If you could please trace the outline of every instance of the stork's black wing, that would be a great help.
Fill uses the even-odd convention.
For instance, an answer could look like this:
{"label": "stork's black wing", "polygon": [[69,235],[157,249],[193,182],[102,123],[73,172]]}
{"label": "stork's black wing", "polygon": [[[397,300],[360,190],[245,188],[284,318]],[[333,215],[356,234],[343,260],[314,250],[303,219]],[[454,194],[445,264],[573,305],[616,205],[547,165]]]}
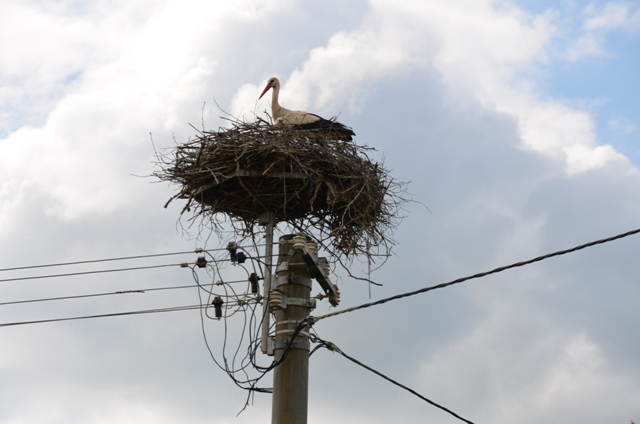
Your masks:
{"label": "stork's black wing", "polygon": [[336,121],[335,117],[328,120],[321,117],[317,115],[312,115],[318,118],[315,122],[294,125],[294,127],[302,129],[325,129],[329,131],[332,136],[338,139],[348,141],[352,141],[352,137],[355,136],[354,131],[350,128]]}

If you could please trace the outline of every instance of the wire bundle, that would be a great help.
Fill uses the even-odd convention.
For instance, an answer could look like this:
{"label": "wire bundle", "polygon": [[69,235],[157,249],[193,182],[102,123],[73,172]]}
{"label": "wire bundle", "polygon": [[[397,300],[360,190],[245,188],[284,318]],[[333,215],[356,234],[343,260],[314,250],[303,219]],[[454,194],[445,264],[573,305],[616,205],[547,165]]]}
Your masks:
{"label": "wire bundle", "polygon": [[[280,360],[264,365],[258,364],[257,353],[261,344],[260,329],[265,316],[256,308],[267,300],[250,289],[250,278],[232,281],[216,280],[215,275],[221,276],[221,264],[230,261],[226,259],[213,257],[210,252],[215,251],[221,252],[227,249],[195,250],[209,256],[211,260],[203,262],[200,258],[192,264],[184,263],[179,264],[182,268],[190,267],[196,285],[135,289],[104,293],[23,300],[2,302],[0,306],[23,303],[39,302],[134,293],[142,293],[147,291],[198,288],[199,304],[116,313],[16,322],[8,322],[0,323],[0,327],[94,318],[199,309],[204,339],[213,360],[240,387],[250,392],[244,407],[248,405],[252,392],[271,392],[271,388],[258,386],[259,381],[269,372],[286,359],[293,340],[303,328],[312,326],[320,320],[393,301],[498,273],[539,262],[624,238],[640,233],[640,229],[635,229],[630,231],[543,255],[524,261],[518,262],[432,286],[367,303],[315,317],[310,317],[300,323],[294,332]],[[311,329],[310,341],[317,344],[310,355],[322,347],[341,355],[352,362],[368,370],[436,407],[467,423],[473,423],[454,412],[430,400],[413,390],[343,352],[334,344],[319,337],[315,331]],[[224,326],[224,335],[221,345],[221,359],[216,358],[207,337],[204,318],[218,319],[209,314],[211,299],[217,297],[223,300],[223,313],[219,314]],[[69,265],[184,254],[194,252],[178,252],[171,253],[114,258],[44,265],[4,268],[0,272]],[[162,266],[174,266],[178,264],[147,267],[141,267],[4,279],[0,282],[129,270],[146,269]],[[235,344],[230,343],[227,319],[236,316],[243,316],[242,328]],[[198,267],[207,268],[212,281],[211,289],[201,284],[197,271]],[[254,257],[243,247],[256,275],[260,273],[260,267],[255,264],[264,264],[257,253]],[[232,286],[238,283],[246,283],[246,290],[237,290]],[[208,293],[208,302],[203,302],[202,292]],[[239,266],[249,275],[249,270],[243,266]],[[253,248],[258,252],[258,245],[254,243]]]}

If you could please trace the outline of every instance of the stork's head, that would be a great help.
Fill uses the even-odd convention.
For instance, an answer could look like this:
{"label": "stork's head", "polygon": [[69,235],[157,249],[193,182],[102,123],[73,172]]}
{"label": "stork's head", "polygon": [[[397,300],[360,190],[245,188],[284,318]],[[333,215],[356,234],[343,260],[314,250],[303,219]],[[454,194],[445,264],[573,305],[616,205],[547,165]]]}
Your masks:
{"label": "stork's head", "polygon": [[275,77],[270,77],[266,85],[258,100],[262,97],[263,97],[266,92],[270,89],[272,88],[274,89],[279,88],[280,84],[278,79]]}

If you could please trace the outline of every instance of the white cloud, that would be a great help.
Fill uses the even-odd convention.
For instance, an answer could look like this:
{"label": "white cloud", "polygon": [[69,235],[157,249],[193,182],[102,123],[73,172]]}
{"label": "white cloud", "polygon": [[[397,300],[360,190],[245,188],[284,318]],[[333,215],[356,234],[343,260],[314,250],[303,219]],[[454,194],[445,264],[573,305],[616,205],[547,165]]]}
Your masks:
{"label": "white cloud", "polygon": [[[609,419],[629,419],[640,393],[624,376],[611,371],[613,367],[597,344],[583,333],[568,333],[537,311],[528,308],[526,301],[507,295],[508,303],[503,297],[499,303],[490,303],[487,318],[479,322],[471,335],[453,342],[420,366],[422,392],[433,392],[437,389],[441,399],[460,406],[457,411],[475,409],[477,421],[534,423],[548,421],[580,419],[584,422],[596,422]],[[615,407],[605,400],[612,392],[621,397]],[[584,406],[597,406],[597,412]]]}
{"label": "white cloud", "polygon": [[570,62],[574,62],[584,58],[602,56],[607,56],[603,44],[603,38],[600,36],[592,33],[588,33],[581,36],[573,43],[569,46],[566,52],[566,57]]}
{"label": "white cloud", "polygon": [[569,46],[566,52],[566,59],[574,62],[585,58],[603,56],[609,55],[609,50],[606,46],[606,37],[608,32],[619,30],[630,32],[637,31],[640,27],[640,7],[633,3],[629,2],[607,2],[604,6],[599,7],[592,3],[582,9],[581,18],[583,22],[579,30],[579,34]]}
{"label": "white cloud", "polygon": [[116,2],[110,5],[100,4],[95,15],[81,15],[85,18],[80,20],[74,6],[58,1],[55,6],[44,3],[8,1],[0,4],[0,62],[4,63],[0,71],[0,133],[9,131],[26,124],[42,125],[47,115],[68,90],[74,86],[86,70],[110,62],[122,52],[127,40],[139,25],[143,25],[146,18],[144,11],[148,3],[137,2],[133,4],[125,2]]}
{"label": "white cloud", "polygon": [[[99,7],[13,6],[13,15],[55,33],[48,47],[27,39],[34,56],[13,48],[0,53],[14,62],[5,72],[26,77],[2,86],[13,93],[5,127],[10,129],[0,143],[0,236],[5,266],[142,253],[190,250],[200,244],[175,235],[180,204],[161,209],[172,190],[129,175],[150,173],[153,158],[149,132],[161,149],[194,134],[188,123],[216,128],[218,111],[212,97],[235,115],[250,118],[268,104],[255,102],[269,75],[278,75],[283,83],[282,102],[290,108],[307,108],[354,126],[359,142],[377,147],[398,179],[413,181],[409,188],[432,212],[410,203],[408,216],[397,232],[397,253],[375,277],[386,285],[373,291],[373,298],[404,292],[584,241],[636,223],[638,174],[624,157],[598,139],[596,124],[589,111],[549,96],[527,78],[559,59],[550,53],[561,33],[557,13],[529,14],[506,1],[392,2],[379,0],[344,19],[342,3],[324,3],[318,11],[307,3],[255,1],[202,4],[198,2],[99,3]],[[600,422],[611,416],[625,421],[640,397],[634,360],[615,360],[625,346],[636,353],[637,314],[632,240],[626,245],[611,245],[589,257],[570,256],[501,278],[488,279],[343,316],[334,323],[318,323],[319,332],[356,357],[429,394],[472,420],[500,423],[549,420]],[[236,419],[245,397],[208,358],[196,313],[72,322],[60,327],[17,326],[4,349],[0,370],[14,409],[0,411],[3,421],[51,422],[53,414],[62,422],[139,421],[238,422],[255,422],[269,413],[270,397],[256,395],[256,403]],[[346,362],[315,354],[311,366],[322,371],[313,385],[315,420],[386,422],[400,415],[409,423],[436,412]],[[191,283],[190,270],[168,268],[154,273],[52,280],[38,285],[2,285],[4,299]],[[195,292],[156,298],[150,293],[97,303],[66,302],[58,308],[1,309],[7,319],[153,306],[156,300],[169,304],[197,302]],[[343,277],[341,283],[344,307],[368,300],[366,286]],[[206,328],[217,348],[225,334],[217,321]],[[616,393],[609,407],[595,403],[609,393]],[[51,94],[51,101],[18,102],[20,95],[38,100]],[[60,81],[78,69],[80,77],[70,83]],[[611,128],[629,128],[620,121],[610,121]],[[37,63],[47,72],[29,71]],[[208,246],[220,247],[214,236]],[[100,405],[115,412],[106,416]]]}
{"label": "white cloud", "polygon": [[638,129],[636,125],[632,122],[626,118],[622,117],[618,117],[607,120],[607,124],[608,128],[615,133],[623,135],[629,135],[635,133]]}
{"label": "white cloud", "polygon": [[584,13],[587,18],[584,24],[584,28],[588,31],[604,30],[621,29],[631,31],[640,29],[640,6],[633,2],[628,2],[607,2],[601,9],[591,4],[584,9]]}
{"label": "white cloud", "polygon": [[[435,66],[450,89],[451,99],[468,99],[469,93],[487,107],[514,117],[519,124],[524,145],[546,155],[565,161],[567,173],[582,172],[611,160],[624,160],[611,148],[599,148],[591,115],[557,100],[541,97],[536,88],[523,75],[547,61],[547,52],[557,30],[553,25],[554,15],[550,12],[535,17],[507,4],[457,2],[445,5],[437,3],[408,3],[392,6],[385,2],[375,2],[361,29],[349,32],[342,32],[331,38],[325,47],[314,49],[305,63],[293,72],[282,89],[293,108],[313,107],[317,110],[337,110],[339,104],[347,102],[352,112],[357,112],[366,99],[368,90],[375,90],[375,82],[404,68],[417,68]],[[469,13],[459,16],[460,7],[468,9]]]}
{"label": "white cloud", "polygon": [[[200,114],[203,104],[213,96],[211,88],[216,76],[217,62],[206,49],[195,53],[204,41],[200,39],[202,31],[216,32],[222,28],[222,13],[243,15],[247,12],[233,5],[218,5],[198,12],[213,18],[191,25],[192,13],[200,4],[162,3],[153,13],[129,9],[111,11],[97,23],[77,19],[73,16],[50,16],[40,11],[21,6],[12,12],[27,23],[26,27],[41,25],[52,33],[51,46],[42,46],[37,38],[30,38],[35,46],[47,53],[42,58],[28,46],[9,62],[18,64],[5,71],[17,75],[30,70],[5,89],[32,95],[36,109],[42,106],[38,99],[60,89],[65,93],[43,103],[48,105],[46,121],[33,126],[24,126],[2,140],[4,153],[0,159],[0,166],[4,181],[31,181],[33,189],[45,194],[50,200],[42,206],[50,212],[70,219],[86,213],[111,213],[136,201],[143,194],[133,191],[135,186],[142,190],[144,185],[130,184],[131,174],[146,175],[150,173],[153,154],[149,133],[155,133],[159,146],[171,144],[170,132],[185,130],[189,122],[196,124],[205,117]],[[60,88],[60,78],[76,68],[83,76],[70,87]],[[10,103],[12,110],[24,107],[32,110],[34,106]],[[138,25],[121,33],[122,23]],[[35,64],[41,64],[40,72],[35,72]]]}

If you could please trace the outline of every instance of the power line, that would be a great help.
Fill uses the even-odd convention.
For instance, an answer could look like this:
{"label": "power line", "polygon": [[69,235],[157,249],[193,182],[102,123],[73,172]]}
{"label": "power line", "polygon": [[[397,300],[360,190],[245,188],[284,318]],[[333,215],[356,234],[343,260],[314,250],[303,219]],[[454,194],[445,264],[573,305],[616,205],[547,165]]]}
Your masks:
{"label": "power line", "polygon": [[475,424],[472,422],[462,417],[456,413],[445,407],[436,403],[420,394],[414,390],[396,381],[376,370],[368,366],[343,352],[334,344],[321,339],[316,334],[310,334],[310,338],[314,342],[320,343],[321,346],[326,348],[330,351],[338,353],[347,359],[356,364],[379,376],[393,384],[409,392],[428,403],[448,413],[462,421],[469,424]]}
{"label": "power line", "polygon": [[121,316],[135,315],[155,313],[170,312],[190,310],[200,309],[206,307],[206,305],[188,305],[186,306],[182,306],[162,308],[114,313],[91,315],[71,317],[49,319],[26,321],[0,323],[0,327],[5,327],[55,322],[90,319],[95,318],[99,318]]}
{"label": "power line", "polygon": [[[138,259],[158,257],[178,255],[211,252],[228,250],[225,248],[205,249],[197,248],[192,251],[173,252],[141,255],[107,258],[87,260],[57,263],[33,265],[7,268],[0,269],[0,272],[31,269],[51,267],[75,265],[95,263],[115,261]],[[245,246],[236,246],[242,249],[252,248],[263,245],[258,244],[257,245]]]}
{"label": "power line", "polygon": [[200,248],[191,251],[152,254],[132,256],[109,258],[98,259],[78,261],[59,263],[24,266],[0,269],[0,272],[9,271],[31,269],[51,267],[85,264],[105,262],[125,260],[148,258],[186,254],[199,253],[226,249],[214,249],[204,250]]}
{"label": "power line", "polygon": [[22,304],[42,302],[64,300],[87,298],[96,297],[127,294],[144,293],[152,291],[183,289],[199,287],[197,285],[188,285],[184,286],[160,287],[153,288],[136,289],[108,292],[88,294],[69,296],[65,296],[46,298],[42,298],[22,300],[4,302],[0,303],[0,306],[18,304]]}
{"label": "power line", "polygon": [[[444,283],[397,295],[357,306],[315,317],[309,317],[312,324],[322,319],[374,306],[437,289],[446,287],[466,281],[483,277],[510,269],[527,265],[554,257],[578,251],[593,246],[610,242],[640,233],[640,228],[631,231],[591,242],[568,249],[554,252],[528,260],[496,268],[490,271],[483,272]],[[86,316],[7,323],[0,324],[1,327],[50,322],[117,316],[162,312],[201,308],[201,304],[196,306],[168,308]],[[181,264],[159,265],[83,272],[18,278],[0,280],[0,282],[79,275],[146,269],[173,266],[185,266]],[[104,293],[43,299],[37,299],[0,303],[0,305],[78,298],[140,292],[145,290],[126,290],[120,292]],[[158,288],[146,289],[147,291],[197,287],[195,286],[182,286],[167,288]]]}
{"label": "power line", "polygon": [[433,290],[443,288],[466,281],[483,277],[510,269],[527,265],[554,257],[563,255],[581,250],[593,246],[610,242],[640,233],[640,229],[637,229],[610,237],[594,241],[568,249],[562,250],[547,254],[525,261],[519,262],[509,265],[496,268],[492,270],[457,279],[452,281],[427,287],[410,292],[400,294],[372,302],[326,314],[316,317],[311,317],[314,322],[318,321],[322,319],[379,305],[392,301],[412,296]]}
{"label": "power line", "polygon": [[[40,298],[0,302],[0,306],[19,304],[24,304],[41,302],[65,300],[78,299],[96,297],[136,293],[144,293],[154,291],[172,290],[181,289],[194,288],[198,287],[203,288],[201,285],[196,284],[192,285],[188,285],[164,287],[158,287],[139,289],[134,289],[122,290],[111,292],[93,293],[87,294],[63,296],[46,298]],[[244,279],[242,280],[224,280],[214,283],[215,287],[226,284],[250,283],[248,279]],[[1,281],[7,281],[5,280],[0,280]]]}
{"label": "power line", "polygon": [[0,279],[0,283],[5,282],[38,279],[73,276],[94,274],[127,271],[149,269],[167,267],[172,267],[179,266],[184,267],[188,266],[188,263],[179,263],[177,264],[171,264],[157,265],[112,269],[91,271],[77,272],[73,273],[53,274],[38,276],[18,277],[14,278]]}

